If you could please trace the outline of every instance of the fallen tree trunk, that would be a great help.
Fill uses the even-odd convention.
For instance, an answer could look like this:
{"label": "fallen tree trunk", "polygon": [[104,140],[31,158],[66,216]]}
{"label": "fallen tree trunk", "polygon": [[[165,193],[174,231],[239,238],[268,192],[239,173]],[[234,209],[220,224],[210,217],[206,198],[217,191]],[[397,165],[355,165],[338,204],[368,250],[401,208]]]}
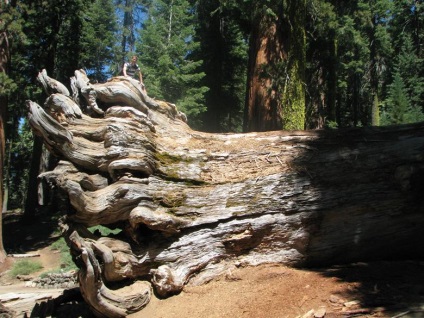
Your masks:
{"label": "fallen tree trunk", "polygon": [[[28,102],[29,121],[35,132],[43,138],[46,145],[60,160],[55,170],[39,176],[57,189],[64,214],[64,234],[80,269],[80,283],[84,297],[98,316],[120,317],[140,309],[149,302],[150,284],[143,284],[143,292],[118,292],[112,286],[132,285],[134,281],[150,282],[157,294],[164,297],[177,293],[187,284],[202,284],[231,267],[267,263],[278,263],[294,266],[310,266],[390,258],[423,258],[422,249],[417,249],[424,237],[422,229],[424,223],[422,198],[424,165],[423,158],[424,124],[382,128],[322,131],[282,131],[242,134],[210,134],[194,131],[185,123],[185,117],[174,105],[148,98],[135,83],[124,78],[116,78],[105,84],[89,84],[84,73],[77,70],[74,82],[73,98],[58,94],[49,98],[44,109],[33,102]],[[106,236],[88,231],[94,224],[121,230],[118,234]],[[78,109],[96,109],[90,117]]]}

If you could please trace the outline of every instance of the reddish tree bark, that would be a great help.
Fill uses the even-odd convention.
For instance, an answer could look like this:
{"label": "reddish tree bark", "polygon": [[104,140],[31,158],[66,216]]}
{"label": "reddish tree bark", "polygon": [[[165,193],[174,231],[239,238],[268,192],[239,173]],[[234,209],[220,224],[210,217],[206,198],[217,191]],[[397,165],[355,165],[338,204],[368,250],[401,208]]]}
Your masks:
{"label": "reddish tree bark", "polygon": [[284,130],[303,130],[305,125],[305,56],[306,52],[305,33],[306,2],[290,0],[282,2],[273,6],[255,2],[254,15],[250,39],[247,91],[245,109],[244,132],[258,131]]}
{"label": "reddish tree bark", "polygon": [[270,70],[265,68],[276,64],[285,59],[286,55],[283,38],[278,19],[274,19],[257,12],[253,22],[249,47],[249,56],[248,75],[244,127],[244,132],[277,130],[282,129],[281,110],[282,112],[278,94],[268,73]]}

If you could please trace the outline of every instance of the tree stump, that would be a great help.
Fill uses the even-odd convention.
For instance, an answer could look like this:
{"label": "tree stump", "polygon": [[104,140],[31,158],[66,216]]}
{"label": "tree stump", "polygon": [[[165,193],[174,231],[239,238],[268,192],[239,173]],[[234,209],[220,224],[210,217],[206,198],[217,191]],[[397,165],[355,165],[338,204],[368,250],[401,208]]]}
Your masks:
{"label": "tree stump", "polygon": [[[203,284],[232,267],[270,263],[279,263],[291,266],[314,266],[380,259],[423,258],[423,249],[419,247],[423,241],[424,123],[395,127],[340,130],[290,131],[238,134],[210,134],[192,130],[185,121],[185,117],[173,104],[152,99],[145,95],[136,81],[118,77],[102,84],[91,84],[83,71],[77,71],[71,81],[72,97],[54,92],[42,107],[28,100],[29,121],[35,133],[43,138],[45,145],[60,161],[55,169],[39,176],[55,189],[63,211],[63,230],[75,261],[80,269],[79,280],[84,298],[99,317],[122,317],[140,309],[148,303],[152,287],[159,296],[166,297],[180,292],[185,284]],[[86,228],[97,225],[121,230],[118,234],[103,236],[99,233],[92,233]]]}

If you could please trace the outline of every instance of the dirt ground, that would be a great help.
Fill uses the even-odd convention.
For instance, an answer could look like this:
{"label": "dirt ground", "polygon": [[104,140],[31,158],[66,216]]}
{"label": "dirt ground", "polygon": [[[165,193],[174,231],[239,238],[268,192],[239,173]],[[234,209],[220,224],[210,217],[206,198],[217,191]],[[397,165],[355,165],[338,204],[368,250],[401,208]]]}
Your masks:
{"label": "dirt ground", "polygon": [[[244,318],[345,317],[424,317],[424,262],[414,261],[383,261],[370,263],[360,263],[316,269],[296,269],[274,264],[241,268],[231,271],[209,283],[202,286],[188,286],[178,295],[161,300],[154,296],[146,308],[139,312],[129,315],[130,318],[171,318],[175,317],[212,318],[225,317]],[[44,265],[43,272],[61,266],[57,252],[51,250],[48,245],[57,238],[51,230],[48,237],[37,234],[32,230],[21,227],[14,229],[11,224],[6,231],[5,245],[8,252],[35,253],[41,254],[37,259]],[[44,293],[49,291],[26,287],[22,281],[10,278],[6,273],[16,259],[9,257],[6,263],[0,267],[0,297],[12,291],[17,294]],[[15,306],[13,302],[2,302],[7,307],[17,311],[17,317],[23,317],[24,307]],[[91,317],[87,314],[71,314],[69,310],[57,317]],[[42,296],[40,300],[35,300],[27,305],[27,313],[30,317],[32,306],[46,300]],[[51,297],[57,297],[57,291],[51,291]]]}
{"label": "dirt ground", "polygon": [[145,309],[138,313],[131,315],[132,318],[154,318],[195,317],[211,318],[228,317],[258,318],[325,317],[424,317],[424,264],[416,262],[379,262],[375,263],[361,263],[322,269],[306,270],[294,269],[279,265],[266,265],[238,269],[206,285],[186,288],[180,295],[163,300],[153,299]]}

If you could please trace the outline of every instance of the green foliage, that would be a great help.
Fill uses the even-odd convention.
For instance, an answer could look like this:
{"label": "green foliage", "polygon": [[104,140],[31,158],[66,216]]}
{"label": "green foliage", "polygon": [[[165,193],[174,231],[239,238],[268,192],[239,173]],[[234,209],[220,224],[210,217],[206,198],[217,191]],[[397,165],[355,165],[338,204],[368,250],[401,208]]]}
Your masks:
{"label": "green foliage", "polygon": [[115,234],[114,235],[119,233],[123,230],[119,229],[111,229],[107,227],[101,225],[97,225],[97,226],[90,227],[88,230],[93,233],[98,232],[103,236],[107,236],[111,234]]}
{"label": "green foliage", "polygon": [[145,27],[141,32],[142,41],[137,47],[137,52],[141,62],[144,79],[149,95],[172,102],[178,105],[181,111],[185,112],[193,126],[200,121],[199,114],[205,112],[204,95],[208,88],[202,85],[201,81],[205,74],[201,69],[202,61],[194,58],[193,53],[200,45],[194,38],[195,34],[194,25],[194,7],[186,0],[156,0],[149,9],[149,18],[145,23]]}
{"label": "green foliage", "polygon": [[[175,103],[179,109],[187,113],[190,125],[197,129],[219,132],[240,131],[246,94],[249,37],[255,17],[267,16],[271,20],[280,17],[290,22],[281,28],[307,28],[305,45],[307,49],[306,62],[306,77],[302,79],[303,85],[294,85],[293,91],[285,91],[284,83],[289,80],[298,83],[293,74],[288,71],[290,62],[302,56],[303,50],[292,53],[288,60],[267,64],[266,75],[272,78],[270,91],[277,86],[285,95],[287,107],[285,111],[291,114],[303,110],[300,102],[295,104],[295,93],[306,87],[308,128],[325,127],[365,126],[373,124],[376,109],[381,104],[382,123],[408,122],[421,119],[424,102],[424,33],[422,29],[424,18],[422,1],[360,0],[350,1],[316,0],[307,1],[307,21],[295,20],[295,12],[290,14],[290,4],[298,5],[297,1],[205,0],[94,0],[89,2],[80,0],[40,1],[24,0],[11,7],[1,1],[0,30],[7,32],[12,56],[8,74],[0,73],[0,94],[8,97],[7,141],[10,203],[14,208],[22,205],[26,192],[28,169],[30,163],[33,138],[28,126],[21,118],[26,115],[25,100],[30,99],[42,103],[46,96],[34,79],[41,69],[46,68],[49,75],[67,85],[76,68],[85,68],[92,80],[104,81],[110,74],[112,67],[133,53],[138,54],[149,95]],[[304,35],[299,33],[297,40],[303,39]]]}
{"label": "green foliage", "polygon": [[28,124],[27,121],[21,121],[20,127],[15,138],[8,140],[9,145],[8,149],[9,153],[7,164],[8,172],[8,181],[9,195],[9,208],[13,209],[22,207],[26,196],[27,186],[29,171],[29,163],[31,159],[31,153],[33,140],[33,136]]}
{"label": "green foliage", "polygon": [[393,81],[389,86],[389,92],[384,111],[382,115],[383,120],[382,123],[385,124],[400,124],[411,123],[415,122],[424,121],[424,114],[421,107],[417,107],[415,104],[411,103],[407,95],[407,91],[398,69],[394,75]]}
{"label": "green foliage", "polygon": [[66,271],[77,269],[76,265],[75,264],[72,259],[72,257],[70,253],[69,248],[66,243],[63,237],[53,243],[50,247],[52,250],[56,250],[60,252],[61,270]]}
{"label": "green foliage", "polygon": [[22,30],[22,23],[24,22],[21,15],[22,11],[26,9],[25,4],[21,3],[14,6],[9,5],[4,2],[6,1],[0,1],[0,32],[7,32],[9,44],[13,46],[14,44],[25,40],[25,35]]}
{"label": "green foliage", "polygon": [[115,8],[118,14],[119,22],[120,25],[116,34],[116,38],[120,41],[119,46],[120,52],[116,51],[115,61],[120,63],[124,62],[125,57],[130,58],[130,55],[135,52],[136,41],[139,40],[137,32],[138,25],[142,25],[146,11],[146,6],[154,5],[154,1],[150,0],[114,0]]}
{"label": "green foliage", "polygon": [[400,124],[405,123],[406,119],[406,113],[408,106],[408,100],[406,94],[404,85],[399,72],[396,72],[394,77],[393,82],[390,86],[389,92],[389,96],[387,100],[387,107],[386,105],[387,112],[385,120],[390,124]]}
{"label": "green foliage", "polygon": [[326,121],[326,128],[333,129],[337,129],[338,127],[337,122],[333,121]]}
{"label": "green foliage", "polygon": [[287,56],[287,70],[279,77],[285,80],[284,85],[280,91],[282,102],[282,109],[281,113],[283,126],[282,128],[288,130],[303,130],[305,127],[305,86],[306,48],[305,25],[306,11],[306,1],[296,1],[287,1],[289,10],[290,40],[288,41]]}
{"label": "green foliage", "polygon": [[197,6],[198,18],[198,25],[196,31],[196,36],[200,43],[199,50],[195,53],[204,61],[203,66],[205,76],[202,82],[209,88],[205,95],[205,102],[207,110],[204,115],[202,129],[213,132],[241,132],[242,126],[247,73],[247,37],[241,23],[247,19],[240,13],[240,7],[228,7],[216,0],[201,0]]}
{"label": "green foliage", "polygon": [[18,88],[16,84],[6,73],[2,72],[0,72],[0,96],[9,96],[14,93],[17,89]]}
{"label": "green foliage", "polygon": [[424,76],[423,72],[424,64],[424,59],[420,57],[419,52],[414,46],[411,35],[402,34],[397,42],[398,46],[398,54],[394,61],[392,80],[388,86],[387,95],[383,112],[384,118],[384,124],[398,124],[424,121],[423,109],[424,101]]}
{"label": "green foliage", "polygon": [[[176,103],[189,117],[192,127],[214,131],[236,131],[240,128],[246,89],[247,39],[253,15],[267,15],[270,19],[278,16],[280,3],[286,17],[290,2],[270,0],[260,2],[227,0],[201,0],[197,1],[169,0],[98,0],[89,2],[61,0],[59,6],[48,1],[38,2],[20,1],[15,11],[2,12],[2,23],[7,24],[15,42],[25,43],[25,47],[15,48],[10,81],[4,81],[3,93],[19,86],[18,103],[12,98],[11,105],[15,108],[37,91],[33,84],[34,75],[45,66],[50,75],[67,83],[70,73],[77,67],[86,67],[92,80],[105,80],[112,65],[121,64],[122,57],[138,51],[149,95]],[[396,56],[401,50],[405,39],[410,38],[411,46],[406,52],[414,52],[407,65],[417,64],[415,68],[401,67],[401,73],[409,99],[419,106],[423,101],[422,48],[423,34],[418,27],[423,23],[422,2],[400,1],[383,0],[340,2],[325,0],[308,1],[308,66],[305,86],[308,90],[308,117],[321,115],[337,122],[338,126],[370,124],[372,106],[375,100],[387,100],[388,85]],[[137,26],[141,26],[141,34],[136,33]],[[317,109],[320,99],[325,103]],[[121,26],[117,30],[117,18]],[[24,113],[20,110],[11,113]]]}
{"label": "green foliage", "polygon": [[416,49],[414,48],[412,40],[410,36],[405,36],[401,41],[402,45],[401,45],[399,54],[396,60],[397,63],[396,67],[400,73],[404,83],[407,96],[411,103],[415,105],[424,105],[424,58],[420,57]]}
{"label": "green foliage", "polygon": [[[314,80],[318,85],[318,91],[312,86],[311,109],[322,101],[329,102],[320,109],[316,109],[318,117],[323,115],[330,120],[336,120],[338,127],[376,124],[378,120],[378,101],[385,98],[387,82],[390,81],[390,64],[393,59],[394,50],[391,30],[394,13],[394,2],[389,0],[338,2],[333,1],[315,0],[311,6],[310,12],[322,12],[319,17],[327,17],[318,22],[316,16],[309,27],[314,31],[313,36],[318,35],[319,42],[315,42],[315,37],[308,38],[308,43],[313,45],[309,50],[310,59],[308,72],[312,72],[309,83],[314,84]],[[318,67],[322,72],[313,74]],[[320,51],[324,50],[324,54]],[[319,77],[322,73],[323,77]]]}
{"label": "green foliage", "polygon": [[13,264],[12,268],[9,273],[10,277],[15,277],[19,275],[28,275],[38,271],[42,269],[43,267],[40,262],[36,261],[28,260],[20,260]]}
{"label": "green foliage", "polygon": [[113,4],[113,0],[96,0],[83,12],[82,27],[82,34],[80,47],[81,53],[79,64],[83,67],[88,70],[88,75],[92,80],[96,80],[100,82],[104,82],[109,74],[105,74],[105,66],[112,64],[115,42],[115,34],[117,31],[117,26]]}
{"label": "green foliage", "polygon": [[27,8],[22,14],[25,21],[23,24],[23,30],[27,36],[27,40],[21,52],[25,62],[21,75],[28,77],[28,82],[33,82],[36,75],[41,69],[45,68],[50,76],[64,83],[68,82],[70,77],[78,67],[79,51],[79,40],[81,36],[81,18],[83,9],[85,8],[83,0],[62,0],[58,3],[54,3],[50,1],[34,1],[26,0],[22,2],[27,3]]}

